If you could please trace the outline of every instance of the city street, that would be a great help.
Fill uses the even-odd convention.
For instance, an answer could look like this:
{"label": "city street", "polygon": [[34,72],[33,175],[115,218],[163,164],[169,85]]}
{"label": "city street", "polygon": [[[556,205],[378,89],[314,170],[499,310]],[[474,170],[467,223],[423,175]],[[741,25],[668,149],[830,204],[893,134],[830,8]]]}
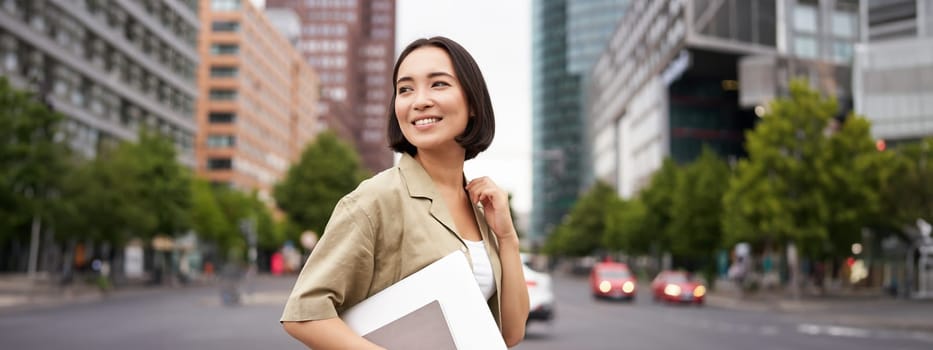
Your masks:
{"label": "city street", "polygon": [[705,306],[666,305],[653,303],[646,288],[639,291],[641,295],[633,303],[592,299],[586,278],[572,278],[556,273],[553,275],[558,301],[556,318],[553,324],[532,324],[528,327],[525,341],[514,349],[529,350],[585,349],[597,350],[602,349],[745,349],[768,350],[791,349],[930,349],[933,345],[933,333],[884,330],[835,326],[824,323],[809,321],[797,315],[721,309]]}
{"label": "city street", "polygon": [[[261,276],[252,285],[252,292],[243,305],[235,307],[221,306],[217,287],[196,287],[146,290],[114,295],[105,300],[0,313],[0,334],[4,348],[23,349],[301,349],[300,345],[282,331],[277,322],[285,296],[295,276],[281,277]],[[634,303],[595,300],[589,296],[585,279],[553,274],[558,300],[557,316],[553,324],[531,324],[526,339],[517,349],[765,349],[928,349],[933,347],[933,334],[924,332],[835,326],[791,314],[728,310],[708,307],[657,305],[644,295]]]}

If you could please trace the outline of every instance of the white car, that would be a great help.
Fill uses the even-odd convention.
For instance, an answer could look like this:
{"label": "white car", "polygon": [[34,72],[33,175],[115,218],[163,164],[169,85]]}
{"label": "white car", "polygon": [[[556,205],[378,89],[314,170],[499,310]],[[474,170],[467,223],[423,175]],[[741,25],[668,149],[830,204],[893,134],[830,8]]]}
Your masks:
{"label": "white car", "polygon": [[529,266],[530,260],[530,256],[523,254],[521,256],[523,264],[523,271],[528,290],[530,307],[529,312],[528,321],[551,321],[554,316],[554,297],[553,288],[550,275],[546,273],[536,271]]}

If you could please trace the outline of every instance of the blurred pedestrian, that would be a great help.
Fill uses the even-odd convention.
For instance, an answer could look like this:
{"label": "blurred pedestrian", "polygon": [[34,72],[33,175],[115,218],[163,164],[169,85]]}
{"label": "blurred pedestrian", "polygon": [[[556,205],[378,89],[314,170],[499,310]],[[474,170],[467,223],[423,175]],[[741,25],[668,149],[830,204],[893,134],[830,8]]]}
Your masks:
{"label": "blurred pedestrian", "polygon": [[380,347],[353,333],[339,317],[341,312],[452,252],[460,250],[468,255],[477,282],[508,346],[513,346],[523,339],[529,303],[519,252],[519,242],[509,210],[508,194],[485,176],[468,182],[463,172],[464,163],[486,149],[493,139],[495,122],[491,103],[484,79],[472,56],[458,43],[443,37],[415,40],[403,50],[394,67],[393,78],[394,91],[388,121],[388,137],[391,149],[402,154],[398,165],[366,180],[337,204],[320,240],[307,261],[288,300],[281,320],[289,334],[313,349],[376,349]]}
{"label": "blurred pedestrian", "polygon": [[284,273],[285,267],[284,256],[280,251],[276,251],[271,255],[270,260],[270,270],[272,274],[278,276]]}

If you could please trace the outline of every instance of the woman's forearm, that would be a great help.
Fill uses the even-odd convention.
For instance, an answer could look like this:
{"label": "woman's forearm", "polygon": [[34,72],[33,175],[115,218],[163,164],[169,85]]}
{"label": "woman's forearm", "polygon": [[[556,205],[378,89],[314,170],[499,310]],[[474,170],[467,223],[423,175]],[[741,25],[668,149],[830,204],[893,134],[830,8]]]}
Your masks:
{"label": "woman's forearm", "polygon": [[503,337],[508,347],[516,346],[524,337],[526,323],[529,311],[529,300],[526,282],[524,277],[517,236],[513,239],[499,239],[499,255],[502,267],[501,305],[500,303]]}
{"label": "woman's forearm", "polygon": [[363,338],[354,332],[338,317],[329,319],[299,322],[283,322],[284,329],[287,333],[301,342],[308,347],[315,350],[348,349],[379,349],[383,350],[385,349]]}

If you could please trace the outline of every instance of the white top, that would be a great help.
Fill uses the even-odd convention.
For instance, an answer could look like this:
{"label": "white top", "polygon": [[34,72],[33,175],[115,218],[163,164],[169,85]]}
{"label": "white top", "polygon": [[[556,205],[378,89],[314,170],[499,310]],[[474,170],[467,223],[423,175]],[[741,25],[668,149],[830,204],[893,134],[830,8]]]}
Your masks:
{"label": "white top", "polygon": [[490,260],[485,246],[483,241],[472,241],[464,239],[468,247],[472,263],[472,269],[475,278],[485,299],[489,299],[495,292],[495,282]]}

